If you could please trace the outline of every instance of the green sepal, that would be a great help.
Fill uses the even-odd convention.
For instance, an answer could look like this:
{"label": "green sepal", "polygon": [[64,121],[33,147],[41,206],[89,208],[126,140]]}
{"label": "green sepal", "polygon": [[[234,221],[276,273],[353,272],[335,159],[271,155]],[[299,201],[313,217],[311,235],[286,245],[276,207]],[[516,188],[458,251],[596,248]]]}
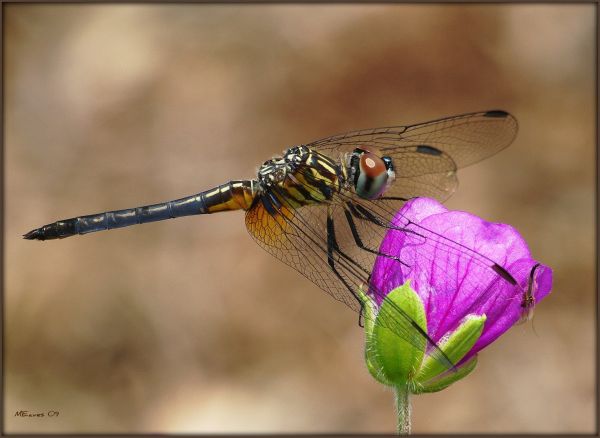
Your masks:
{"label": "green sepal", "polygon": [[[459,362],[471,349],[482,333],[486,319],[486,315],[471,315],[466,317],[458,328],[451,333],[448,337],[442,340],[439,345],[451,362],[455,364]],[[421,368],[414,380],[417,386],[428,387],[431,380],[436,379],[447,371],[443,365],[433,357],[428,355],[425,359]],[[450,373],[456,376],[466,364],[465,364],[458,369]]]}
{"label": "green sepal", "polygon": [[457,371],[451,372],[445,376],[431,381],[424,385],[417,383],[416,382],[412,389],[413,394],[430,393],[441,391],[449,386],[453,383],[463,378],[472,372],[475,368],[477,364],[477,356],[474,356],[465,363],[460,366]]}
{"label": "green sepal", "polygon": [[382,368],[379,364],[374,358],[375,354],[372,352],[370,355],[369,351],[365,351],[365,359],[367,367],[370,373],[375,380],[384,385],[392,387],[393,383],[387,380],[385,376],[384,372]]}
{"label": "green sepal", "polygon": [[389,329],[387,325],[396,321],[401,321],[404,317],[400,315],[401,310],[426,332],[427,326],[425,311],[420,298],[407,281],[405,284],[393,290],[389,293],[379,309],[372,328],[372,335],[367,341],[367,349],[371,363],[380,372],[379,376],[373,376],[380,381],[386,381],[390,385],[403,387],[407,386],[419,369],[423,360],[426,344],[426,340],[422,337],[413,337],[413,343],[408,342]]}

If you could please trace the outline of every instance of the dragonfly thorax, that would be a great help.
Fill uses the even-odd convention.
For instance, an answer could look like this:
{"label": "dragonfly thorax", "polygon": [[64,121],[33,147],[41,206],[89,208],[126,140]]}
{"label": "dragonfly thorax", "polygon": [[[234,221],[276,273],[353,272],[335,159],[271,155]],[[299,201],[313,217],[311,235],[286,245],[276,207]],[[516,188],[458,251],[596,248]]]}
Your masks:
{"label": "dragonfly thorax", "polygon": [[284,152],[283,157],[275,157],[263,163],[258,172],[258,181],[262,191],[280,198],[280,202],[295,208],[300,206],[331,201],[335,193],[340,192],[344,179],[340,163],[303,145],[290,148]]}

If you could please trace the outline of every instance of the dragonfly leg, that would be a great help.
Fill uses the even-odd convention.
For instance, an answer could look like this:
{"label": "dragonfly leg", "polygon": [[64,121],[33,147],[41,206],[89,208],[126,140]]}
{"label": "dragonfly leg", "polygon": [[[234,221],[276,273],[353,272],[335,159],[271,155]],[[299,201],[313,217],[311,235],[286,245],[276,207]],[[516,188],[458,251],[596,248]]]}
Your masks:
{"label": "dragonfly leg", "polygon": [[361,303],[361,307],[359,312],[359,316],[358,325],[362,328],[364,328],[365,324],[364,323],[364,304]]}
{"label": "dragonfly leg", "polygon": [[364,327],[364,304],[358,297],[356,293],[353,289],[337,270],[333,256],[334,250],[344,257],[346,255],[340,251],[335,235],[335,231],[333,219],[329,210],[327,220],[327,241],[328,261],[331,268],[334,273],[352,294],[360,305],[358,324],[360,327]]}
{"label": "dragonfly leg", "polygon": [[394,197],[389,197],[383,196],[379,198],[376,199],[378,200],[399,201],[406,202],[410,200],[415,198]]}
{"label": "dragonfly leg", "polygon": [[330,209],[328,209],[327,222],[327,246],[328,262],[330,267],[336,276],[351,293],[360,305],[361,307],[359,313],[359,326],[363,327],[362,320],[364,304],[362,302],[359,298],[356,291],[351,286],[344,277],[340,274],[335,265],[335,261],[333,255],[334,251],[336,252],[346,259],[350,260],[350,258],[341,251],[337,242],[333,218]]}
{"label": "dragonfly leg", "polygon": [[[403,227],[387,224],[377,217],[371,212],[360,205],[353,205],[361,217],[381,227],[391,230],[399,230],[404,233],[419,237],[426,240],[426,236],[413,230],[407,228],[407,225],[414,224],[411,220]],[[516,279],[503,267],[487,257],[484,257],[490,262],[488,266],[504,280],[513,286],[518,286]],[[471,251],[472,254],[476,252],[472,250],[464,245],[460,245],[465,249]]]}
{"label": "dragonfly leg", "polygon": [[345,215],[353,237],[355,242],[358,247],[366,251],[379,256],[385,257],[389,259],[393,260],[405,266],[409,266],[402,261],[399,257],[384,253],[381,252],[372,248],[367,247],[363,242],[361,238],[353,218],[353,216],[362,219],[366,218],[360,214],[352,204],[350,201],[346,204],[348,208],[344,210]]}

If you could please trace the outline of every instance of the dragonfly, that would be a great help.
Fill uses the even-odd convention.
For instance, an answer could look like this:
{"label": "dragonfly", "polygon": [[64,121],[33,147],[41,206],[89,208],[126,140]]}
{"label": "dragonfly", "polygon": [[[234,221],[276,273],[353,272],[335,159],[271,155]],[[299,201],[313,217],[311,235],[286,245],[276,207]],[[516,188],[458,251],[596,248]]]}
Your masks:
{"label": "dragonfly", "polygon": [[[369,298],[376,304],[386,300],[386,293],[370,283],[370,274],[376,257],[387,257],[406,267],[409,263],[400,256],[381,252],[380,243],[389,229],[402,231],[424,248],[432,246],[482,266],[499,281],[504,281],[515,287],[520,287],[514,277],[500,264],[480,253],[423,227],[407,218],[392,226],[392,218],[398,214],[401,206],[410,198],[424,196],[445,201],[457,188],[457,169],[473,164],[495,154],[512,143],[518,131],[518,123],[512,115],[501,109],[459,115],[417,124],[360,130],[332,136],[289,148],[280,156],[265,161],[259,169],[256,178],[248,180],[233,180],[191,196],[156,204],[59,220],[28,232],[23,237],[30,240],[49,240],[191,215],[210,214],[244,209],[246,229],[262,248],[299,272],[334,298],[359,313],[359,323],[364,315],[358,290],[368,290]],[[378,321],[402,339],[416,346],[426,345],[429,354],[450,372],[457,368],[444,352],[412,318],[398,306],[390,302],[388,313],[378,315]],[[532,306],[531,294],[523,291],[523,311],[525,315]]]}

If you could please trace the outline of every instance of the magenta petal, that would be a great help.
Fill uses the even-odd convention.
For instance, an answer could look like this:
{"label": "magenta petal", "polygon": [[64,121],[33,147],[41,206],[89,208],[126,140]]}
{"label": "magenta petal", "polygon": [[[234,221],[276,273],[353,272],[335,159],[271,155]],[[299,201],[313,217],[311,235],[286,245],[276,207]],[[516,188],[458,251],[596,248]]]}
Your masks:
{"label": "magenta petal", "polygon": [[[469,357],[494,340],[520,319],[523,294],[527,289],[531,270],[536,263],[531,257],[525,241],[513,227],[504,224],[490,223],[472,214],[458,211],[449,211],[434,199],[417,198],[407,202],[394,218],[393,224],[400,229],[388,231],[381,245],[380,252],[400,257],[402,264],[388,257],[377,257],[372,274],[372,287],[386,293],[410,279],[412,285],[423,301],[427,317],[429,336],[436,341],[456,328],[467,314],[486,314],[487,320],[482,335],[470,353]],[[535,272],[536,288],[534,294],[537,302],[550,292],[552,280],[550,268],[542,266]],[[495,263],[503,267],[519,282],[517,286],[512,285],[490,268]]]}
{"label": "magenta petal", "polygon": [[[478,314],[486,313],[487,319],[482,334],[469,353],[463,358],[462,362],[466,361],[479,351],[494,341],[521,319],[523,293],[514,293],[518,289],[507,284],[496,290],[495,297],[479,310]],[[535,271],[532,293],[536,304],[550,293],[552,285],[552,269],[544,265],[540,265]],[[536,262],[531,259],[523,259],[510,266],[509,270],[519,282],[523,289],[527,290],[529,279],[529,275]]]}

